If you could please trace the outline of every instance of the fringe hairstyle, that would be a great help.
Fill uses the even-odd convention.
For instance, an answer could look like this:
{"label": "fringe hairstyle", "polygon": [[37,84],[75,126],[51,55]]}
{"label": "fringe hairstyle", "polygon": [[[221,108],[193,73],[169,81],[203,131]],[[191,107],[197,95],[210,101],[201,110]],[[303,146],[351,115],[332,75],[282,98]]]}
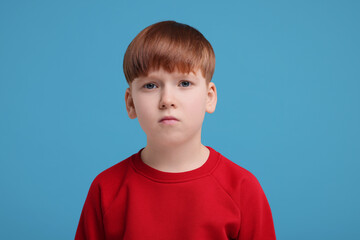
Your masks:
{"label": "fringe hairstyle", "polygon": [[126,79],[129,85],[135,78],[148,75],[149,71],[157,70],[161,67],[168,72],[178,71],[184,73],[193,72],[200,69],[204,78],[209,82],[211,81],[215,67],[215,55],[212,46],[200,32],[191,26],[173,21],[162,21],[149,26],[140,32],[129,45],[124,55],[123,68]]}

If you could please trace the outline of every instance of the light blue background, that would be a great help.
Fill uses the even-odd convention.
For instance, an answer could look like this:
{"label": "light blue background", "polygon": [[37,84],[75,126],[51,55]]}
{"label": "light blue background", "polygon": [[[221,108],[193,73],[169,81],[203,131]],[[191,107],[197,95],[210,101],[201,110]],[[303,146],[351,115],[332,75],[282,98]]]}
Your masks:
{"label": "light blue background", "polygon": [[358,1],[185,1],[61,1],[0,1],[0,134],[0,239],[73,239],[89,186],[98,173],[135,153],[146,144],[145,136],[136,120],[130,120],[127,116],[124,103],[124,93],[127,86],[122,71],[122,58],[127,46],[139,31],[154,22],[171,19],[188,24],[200,30],[214,47],[217,63],[213,81],[218,89],[218,104],[215,113],[206,117],[203,129],[203,143],[211,146],[235,162],[251,171],[260,181],[271,206],[278,239],[360,239],[359,227],[360,207],[359,166],[360,154],[360,51],[359,18],[360,6]]}

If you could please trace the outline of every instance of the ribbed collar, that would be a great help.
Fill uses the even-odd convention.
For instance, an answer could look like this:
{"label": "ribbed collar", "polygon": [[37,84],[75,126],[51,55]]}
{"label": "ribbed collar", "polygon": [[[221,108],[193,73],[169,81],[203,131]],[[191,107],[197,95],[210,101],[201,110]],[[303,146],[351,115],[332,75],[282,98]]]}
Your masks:
{"label": "ribbed collar", "polygon": [[221,155],[216,151],[207,145],[206,147],[211,151],[207,160],[203,165],[196,169],[184,172],[175,173],[169,172],[164,172],[151,167],[143,162],[141,158],[141,151],[145,148],[143,148],[137,153],[132,156],[132,164],[136,171],[148,178],[154,181],[161,182],[166,182],[170,183],[187,181],[203,177],[208,175],[215,169],[218,164]]}

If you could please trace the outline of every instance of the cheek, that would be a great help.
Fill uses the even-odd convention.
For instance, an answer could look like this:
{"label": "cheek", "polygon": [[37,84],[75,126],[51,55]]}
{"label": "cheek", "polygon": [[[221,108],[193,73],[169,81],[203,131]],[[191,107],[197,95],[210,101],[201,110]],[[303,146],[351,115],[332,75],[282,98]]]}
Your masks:
{"label": "cheek", "polygon": [[136,114],[141,125],[146,124],[147,120],[150,120],[155,117],[154,114],[154,104],[152,100],[153,99],[143,98],[135,98],[134,102]]}
{"label": "cheek", "polygon": [[190,114],[194,117],[197,116],[204,115],[204,114],[206,107],[206,99],[203,93],[199,93],[194,95],[196,97],[188,97],[187,100],[186,104]]}

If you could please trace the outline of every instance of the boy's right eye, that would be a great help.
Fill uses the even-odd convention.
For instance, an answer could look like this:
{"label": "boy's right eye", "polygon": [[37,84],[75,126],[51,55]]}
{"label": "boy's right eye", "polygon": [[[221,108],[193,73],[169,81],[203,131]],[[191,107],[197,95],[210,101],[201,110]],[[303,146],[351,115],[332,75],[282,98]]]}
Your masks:
{"label": "boy's right eye", "polygon": [[148,89],[152,89],[156,87],[157,86],[153,83],[148,83],[144,85],[144,88]]}

